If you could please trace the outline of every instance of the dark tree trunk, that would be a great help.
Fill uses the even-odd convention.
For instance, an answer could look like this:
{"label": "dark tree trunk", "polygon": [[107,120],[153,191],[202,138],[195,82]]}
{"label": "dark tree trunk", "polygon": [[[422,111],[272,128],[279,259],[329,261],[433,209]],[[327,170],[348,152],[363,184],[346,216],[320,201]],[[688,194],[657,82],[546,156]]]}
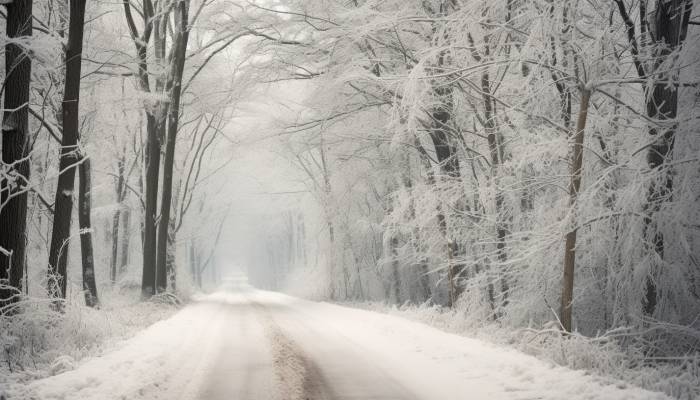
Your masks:
{"label": "dark tree trunk", "polygon": [[[153,250],[155,254],[155,293],[161,293],[167,289],[167,271],[165,265],[165,253],[161,254],[161,249],[166,246],[167,240],[161,241],[160,231],[164,231],[167,239],[167,235],[169,214],[162,214],[162,208],[154,233],[155,246]],[[153,28],[155,61],[157,65],[165,66],[166,62],[166,45],[167,39],[166,32],[169,10],[165,9],[163,2],[159,2],[153,17]],[[163,145],[166,141],[166,130],[170,106],[168,102],[158,101],[158,118],[156,122],[156,134],[158,139],[159,157]],[[155,86],[155,93],[165,96],[170,88],[165,72],[160,72],[156,75]],[[168,174],[168,154],[166,149],[163,169],[163,199],[166,195]],[[159,182],[155,186],[157,196]],[[179,0],[178,4],[183,3]]]}
{"label": "dark tree trunk", "polygon": [[147,299],[151,297],[155,293],[156,279],[156,252],[157,212],[158,214],[157,203],[160,162],[160,142],[157,131],[155,118],[148,113],[147,121],[146,166],[146,177],[145,181],[146,191],[146,197],[144,215],[144,221],[142,291],[142,298]]}
{"label": "dark tree trunk", "polygon": [[[453,90],[449,82],[434,82],[434,94],[439,103],[431,112],[432,123],[429,132],[430,137],[433,143],[442,174],[455,183],[461,182],[461,177],[459,161],[454,143],[449,136],[449,124],[452,119],[453,107]],[[463,289],[459,281],[463,266],[455,263],[459,250],[459,246],[454,240],[449,231],[446,216],[439,208],[437,217],[439,229],[446,242],[446,249],[448,265],[447,270],[449,297],[449,307],[453,306]],[[446,2],[440,2],[438,16],[443,17],[447,16],[456,3]],[[438,56],[436,68],[436,73],[442,73],[446,55],[446,51],[442,51]],[[442,39],[447,39],[447,32],[438,33],[434,26],[432,35],[443,35]]]}
{"label": "dark tree trunk", "polygon": [[400,282],[399,268],[398,252],[399,240],[395,235],[391,238],[390,243],[392,258],[391,268],[392,280],[393,293],[396,304],[401,304],[401,280]]}
{"label": "dark tree trunk", "polygon": [[116,282],[118,273],[117,266],[118,266],[119,248],[119,230],[122,210],[121,205],[124,196],[125,172],[125,167],[124,158],[118,159],[118,175],[115,189],[116,199],[116,203],[118,206],[113,215],[111,231],[111,248],[110,271],[110,280],[113,285]]}
{"label": "dark tree trunk", "polygon": [[80,165],[79,170],[79,202],[78,207],[82,262],[83,288],[85,297],[86,305],[90,307],[96,307],[100,304],[97,292],[94,263],[92,235],[91,220],[91,178],[90,159],[85,157]]}
{"label": "dark tree trunk", "polygon": [[[499,181],[499,167],[502,163],[503,153],[503,147],[496,128],[493,102],[491,92],[490,77],[488,71],[482,74],[481,84],[484,107],[485,128],[487,135],[487,139],[491,161],[492,176],[495,193],[496,233],[496,250],[498,262],[503,265],[507,260],[505,238],[507,233],[504,218],[504,196]],[[501,305],[506,307],[509,288],[507,278],[504,274],[501,278],[501,290],[502,300]],[[494,306],[495,298],[493,284],[489,282],[489,299]],[[488,56],[488,47],[485,55]]]}
{"label": "dark tree trunk", "polygon": [[121,217],[121,211],[118,207],[113,215],[112,220],[112,225],[111,229],[112,233],[111,247],[110,270],[110,282],[113,284],[117,281],[117,270],[119,250],[119,229]]}
{"label": "dark tree trunk", "polygon": [[175,245],[175,237],[176,233],[174,228],[174,224],[172,222],[169,224],[169,228],[167,243],[168,245],[166,255],[166,268],[168,275],[168,279],[170,287],[172,291],[177,291],[177,279]]}
{"label": "dark tree trunk", "polygon": [[[29,90],[31,78],[31,59],[22,47],[10,41],[5,47],[5,63],[4,112],[2,124],[2,161],[5,166],[12,166],[0,180],[0,313],[5,311],[5,306],[15,303],[22,291],[26,246],[26,225],[27,203],[26,183],[29,178],[30,170],[29,161],[28,108]],[[28,37],[32,35],[32,0],[16,0],[6,5],[6,33],[8,38]],[[12,177],[13,183],[6,178]]]}
{"label": "dark tree trunk", "polygon": [[178,27],[177,36],[174,42],[175,50],[173,62],[172,85],[168,118],[168,124],[163,176],[163,191],[161,201],[161,222],[159,227],[157,249],[158,291],[165,290],[169,253],[170,242],[168,239],[172,230],[170,219],[173,187],[173,174],[175,151],[179,122],[181,86],[189,34],[188,27],[188,15],[189,1],[179,1],[176,11],[176,19]]}
{"label": "dark tree trunk", "polygon": [[[685,39],[692,8],[692,0],[678,0],[664,1],[658,0],[654,22],[657,48],[653,70],[655,81],[648,90],[652,92],[647,97],[647,114],[651,119],[658,120],[661,124],[665,121],[676,119],[678,107],[678,87],[670,81],[676,81],[678,72],[665,64],[672,53],[680,47]],[[665,165],[672,157],[677,127],[677,123],[673,122],[670,126],[650,126],[649,133],[653,140],[647,155],[647,162],[650,169],[659,173],[659,179],[651,184],[648,191],[645,220],[645,236],[660,260],[664,259],[665,248],[664,237],[655,216],[661,208],[661,204],[670,200],[673,188],[672,174]],[[644,312],[648,315],[653,315],[656,309],[658,295],[654,275],[657,275],[661,265],[653,265],[646,282],[644,305]]]}
{"label": "dark tree trunk", "polygon": [[81,73],[82,47],[85,7],[86,0],[70,0],[70,19],[68,40],[66,50],[66,73],[64,97],[62,104],[63,138],[62,138],[58,180],[55,199],[54,218],[48,268],[48,290],[50,296],[64,298],[66,294],[66,270],[72,213],[75,170],[77,164],[81,158],[78,146],[79,132],[79,98]]}
{"label": "dark tree trunk", "polygon": [[123,209],[121,213],[122,217],[122,229],[121,252],[121,257],[119,269],[119,273],[125,273],[129,262],[130,231],[130,227],[131,223],[130,219],[131,211],[129,207],[125,205],[122,205]]}
{"label": "dark tree trunk", "polygon": [[[141,177],[140,183],[145,187],[145,197],[144,212],[142,224],[142,248],[143,252],[142,275],[142,299],[148,299],[155,293],[156,281],[156,266],[157,202],[160,166],[160,152],[161,148],[159,128],[160,125],[151,109],[145,109],[147,134],[144,158],[145,166],[145,177]],[[131,2],[124,0],[122,2],[129,31],[137,53],[139,85],[141,90],[147,93],[151,92],[148,64],[148,50],[147,45],[150,40],[155,19],[152,1],[144,2],[142,11],[145,22],[143,33],[139,33],[136,27],[131,10]]]}
{"label": "dark tree trunk", "polygon": [[[643,44],[649,42],[654,46],[654,61],[650,66],[646,60],[641,58],[640,45],[637,39],[635,25],[627,10],[623,0],[615,0],[624,23],[638,75],[643,80],[649,80],[651,84],[643,84],[647,99],[646,106],[647,115],[660,123],[670,120],[675,120],[677,114],[678,92],[677,81],[678,69],[667,64],[668,58],[683,45],[687,35],[687,31],[693,6],[693,0],[657,0],[654,21],[648,21],[644,2],[640,3],[640,30]],[[669,125],[655,124],[650,127],[648,132],[652,139],[647,156],[647,165],[661,178],[651,184],[648,190],[644,221],[644,234],[650,246],[650,253],[655,252],[660,260],[664,259],[665,246],[663,234],[655,220],[662,203],[669,200],[672,193],[673,183],[671,171],[665,168],[666,162],[672,158],[677,122]],[[654,276],[658,274],[659,263],[652,261],[651,269],[647,277],[644,296],[642,300],[644,313],[648,315],[655,314],[658,294]],[[652,33],[647,31],[647,25],[654,28]]]}
{"label": "dark tree trunk", "polygon": [[[451,119],[452,105],[452,91],[450,87],[440,86],[434,90],[441,103],[432,113],[433,126],[430,131],[430,137],[433,143],[441,172],[449,179],[456,182],[461,182],[460,167],[456,149],[448,135],[449,123]],[[448,268],[449,305],[452,306],[460,295],[463,289],[458,281],[463,267],[455,262],[458,254],[458,245],[451,237],[449,232],[445,214],[439,210],[437,217],[439,230],[445,239],[447,248]]]}

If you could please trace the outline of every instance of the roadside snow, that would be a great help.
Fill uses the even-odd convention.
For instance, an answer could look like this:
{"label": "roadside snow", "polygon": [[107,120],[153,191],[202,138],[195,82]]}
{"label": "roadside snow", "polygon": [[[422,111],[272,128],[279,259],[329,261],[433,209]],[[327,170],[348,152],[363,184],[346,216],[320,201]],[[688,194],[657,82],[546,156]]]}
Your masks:
{"label": "roadside snow", "polygon": [[[604,379],[550,364],[515,350],[444,332],[421,323],[410,321],[403,318],[330,304],[307,301],[275,293],[265,292],[255,292],[253,300],[264,304],[288,307],[297,314],[294,319],[302,321],[328,336],[340,338],[356,348],[362,349],[362,354],[371,356],[372,361],[421,399],[487,399],[491,400],[508,399],[546,399],[589,400],[598,399],[653,400],[670,399],[665,394],[647,391],[618,382],[614,384],[607,383]],[[303,348],[314,348],[320,336],[309,336],[305,338],[295,338]]]}
{"label": "roadside snow", "polygon": [[220,322],[206,318],[210,314],[213,306],[205,304],[195,304],[184,309],[169,319],[155,323],[126,342],[119,348],[102,356],[89,359],[76,369],[31,383],[22,391],[14,393],[9,392],[8,399],[123,399],[140,398],[165,399],[174,398],[175,393],[183,399],[193,398],[193,391],[196,387],[203,365],[216,349],[209,346],[216,343],[209,338],[218,331]]}
{"label": "roadside snow", "polygon": [[0,393],[4,390],[11,393],[22,392],[35,380],[61,374],[74,369],[93,357],[111,352],[148,326],[173,315],[178,309],[171,305],[158,302],[142,302],[137,300],[141,291],[122,290],[101,290],[102,307],[98,309],[85,307],[81,291],[78,298],[69,298],[62,312],[53,311],[46,299],[34,297],[24,298],[19,304],[20,312],[16,314],[0,316]]}
{"label": "roadside snow", "polygon": [[[448,333],[398,317],[324,303],[311,302],[272,292],[251,291],[243,294],[221,292],[201,298],[168,320],[154,324],[111,353],[87,361],[74,370],[34,382],[22,392],[11,393],[10,400],[19,399],[201,399],[276,399],[318,398],[312,393],[331,393],[330,398],[366,399],[372,392],[376,398],[461,400],[466,399],[552,399],[583,400],[592,399],[656,400],[669,399],[665,395],[646,391],[620,383],[612,384],[583,372],[554,366],[517,351]],[[303,382],[307,387],[297,388],[301,383],[284,384],[285,370],[314,375],[293,377],[293,381]],[[277,379],[270,378],[274,367]],[[281,393],[273,393],[279,386]]]}

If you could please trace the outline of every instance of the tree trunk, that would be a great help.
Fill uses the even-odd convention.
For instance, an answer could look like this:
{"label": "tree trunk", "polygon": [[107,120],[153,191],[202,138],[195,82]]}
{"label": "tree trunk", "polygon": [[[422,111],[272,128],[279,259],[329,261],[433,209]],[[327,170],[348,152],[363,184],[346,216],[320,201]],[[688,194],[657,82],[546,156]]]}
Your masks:
{"label": "tree trunk", "polygon": [[[442,174],[455,183],[461,182],[460,166],[455,146],[449,136],[449,124],[452,118],[453,108],[453,90],[449,83],[443,82],[435,82],[433,91],[439,103],[431,112],[432,125],[429,131],[429,135],[433,143]],[[446,216],[442,211],[438,211],[437,217],[439,230],[445,239],[448,265],[447,269],[449,296],[449,307],[453,306],[463,289],[459,283],[459,279],[464,266],[455,264],[455,259],[459,251],[459,247],[449,232]],[[436,73],[444,72],[443,68],[446,52],[442,51],[437,58]],[[441,2],[439,16],[447,16],[451,7],[447,2]]]}
{"label": "tree trunk", "polygon": [[[436,96],[441,99],[441,104],[432,113],[433,125],[430,131],[430,137],[433,143],[441,171],[447,178],[457,182],[461,182],[459,161],[456,153],[456,149],[449,139],[447,132],[449,122],[451,118],[452,103],[451,99],[452,91],[450,87],[440,86],[435,89]],[[439,211],[437,217],[439,229],[446,241],[446,249],[448,265],[447,270],[448,274],[449,306],[452,307],[462,292],[462,288],[459,283],[462,267],[454,262],[458,252],[458,245],[452,238],[449,232],[446,216],[443,212]]]}
{"label": "tree trunk", "polygon": [[145,181],[146,191],[146,195],[144,215],[143,240],[143,261],[142,284],[142,299],[148,299],[155,293],[156,279],[156,259],[157,205],[158,187],[160,163],[160,143],[155,118],[148,113],[147,121],[146,166],[146,177]]}
{"label": "tree trunk", "polygon": [[[503,192],[500,187],[499,172],[499,167],[503,160],[503,147],[496,129],[493,102],[491,92],[489,72],[484,72],[482,75],[481,83],[484,106],[485,130],[486,130],[491,162],[492,178],[494,187],[495,195],[496,231],[496,249],[498,262],[502,265],[507,261],[507,255],[505,249],[506,226],[504,220],[504,197]],[[506,275],[501,275],[501,289],[502,299],[501,306],[506,306],[508,301],[508,295],[509,287]],[[489,295],[493,306],[495,299],[494,293],[493,283],[489,282]],[[488,56],[488,46],[485,54]]]}
{"label": "tree trunk", "polygon": [[581,91],[581,101],[574,140],[574,145],[572,150],[571,177],[569,192],[569,203],[572,208],[572,225],[570,229],[566,234],[564,260],[564,274],[562,286],[562,290],[560,314],[560,318],[562,326],[565,331],[570,332],[572,328],[572,306],[574,282],[575,262],[575,255],[577,235],[575,206],[580,188],[582,177],[583,147],[584,139],[584,132],[586,124],[590,97],[590,89],[584,88]]}
{"label": "tree trunk", "polygon": [[190,271],[191,277],[193,282],[196,282],[197,271],[196,258],[194,240],[190,240],[188,254]]}
{"label": "tree trunk", "polygon": [[119,269],[119,273],[122,274],[126,272],[129,261],[130,232],[130,227],[131,223],[130,218],[131,211],[129,207],[125,205],[122,205],[123,209],[121,213],[122,219],[122,224],[121,257]]}
{"label": "tree trunk", "polygon": [[[155,94],[166,96],[170,88],[165,72],[167,31],[169,10],[166,10],[164,2],[158,2],[156,11],[153,18],[153,26],[155,63],[159,66],[161,72],[157,72],[155,83]],[[155,261],[155,287],[156,293],[164,292],[167,288],[167,274],[165,258],[169,215],[170,209],[165,215],[162,211],[163,206],[153,234],[155,242]],[[163,145],[166,141],[166,131],[170,106],[169,102],[158,101],[157,112],[158,117],[155,128],[158,139],[159,155]],[[171,198],[170,194],[164,192],[173,185],[165,182],[168,178],[167,168],[169,164],[168,157],[168,150],[166,150],[164,164],[162,201],[166,197]],[[155,183],[156,198],[159,184]],[[160,231],[164,231],[162,241]],[[182,0],[177,3],[182,5]]]}
{"label": "tree trunk", "polygon": [[[677,72],[665,63],[671,54],[680,47],[685,39],[692,8],[692,0],[678,0],[664,1],[657,1],[656,17],[654,21],[657,45],[653,69],[655,80],[650,89],[652,94],[647,95],[647,116],[660,122],[676,119],[678,107],[678,87],[669,81],[677,81]],[[672,172],[664,166],[672,157],[677,127],[677,122],[673,122],[670,126],[650,126],[649,133],[653,140],[647,155],[647,162],[650,169],[660,174],[660,179],[651,183],[648,191],[644,222],[647,241],[653,245],[652,249],[658,256],[658,260],[664,260],[665,245],[663,234],[655,220],[655,216],[659,211],[663,202],[671,200],[673,185]],[[643,302],[645,314],[652,316],[656,309],[658,295],[654,276],[658,274],[662,262],[652,261],[653,265],[647,278]]]}
{"label": "tree trunk", "polygon": [[[30,169],[29,162],[28,105],[31,76],[31,60],[27,52],[13,41],[9,41],[5,46],[4,114],[2,124],[2,165],[9,168],[0,178],[0,243],[0,313],[7,311],[4,307],[16,302],[22,290],[22,280],[24,272],[26,245],[26,225],[27,203],[26,183],[29,179]],[[6,38],[28,37],[32,35],[32,0],[16,0],[6,5]]]}
{"label": "tree trunk", "polygon": [[165,290],[165,277],[167,272],[169,240],[171,229],[170,216],[172,200],[173,182],[173,174],[175,151],[179,122],[181,87],[183,73],[186,56],[186,49],[189,35],[188,26],[188,15],[189,1],[179,1],[176,12],[176,19],[178,27],[177,36],[174,42],[175,50],[173,62],[172,85],[168,118],[168,124],[163,176],[163,191],[161,201],[161,222],[159,227],[157,248],[158,253],[157,258],[158,283],[159,291]]}
{"label": "tree trunk", "polygon": [[[640,3],[640,12],[642,44],[649,42],[653,47],[653,62],[650,66],[645,52],[639,52],[640,43],[637,39],[635,25],[622,0],[615,0],[626,28],[628,39],[638,75],[641,79],[651,81],[642,85],[646,95],[647,116],[660,122],[671,120],[675,120],[677,112],[678,90],[676,83],[679,68],[665,64],[669,57],[682,46],[686,38],[690,18],[693,7],[693,0],[656,0],[655,21],[648,22],[644,3]],[[664,201],[670,201],[673,187],[672,172],[664,168],[666,161],[672,158],[677,122],[667,126],[651,125],[649,131],[652,141],[647,154],[647,163],[650,169],[659,174],[661,179],[651,183],[647,195],[644,222],[644,236],[651,245],[650,254],[652,265],[646,280],[645,294],[642,300],[644,314],[653,315],[657,304],[657,290],[654,275],[657,274],[663,261],[665,247],[663,234],[655,224],[655,217]],[[660,262],[654,261],[651,253],[656,253]],[[647,26],[653,27],[654,35],[649,34]]]}
{"label": "tree trunk", "polygon": [[393,293],[396,304],[401,304],[401,296],[400,298],[401,291],[400,289],[401,285],[399,271],[398,249],[399,241],[397,237],[393,235],[390,241],[391,252],[392,256],[392,270],[391,268]]}
{"label": "tree trunk", "polygon": [[176,233],[173,220],[168,224],[169,228],[167,244],[166,261],[166,269],[168,273],[168,278],[171,290],[176,292],[177,288],[176,254],[175,241]]}
{"label": "tree trunk", "polygon": [[118,206],[113,215],[111,231],[111,247],[110,272],[110,280],[113,285],[116,282],[118,273],[117,266],[118,266],[119,246],[119,231],[122,207],[122,202],[124,197],[125,173],[125,162],[124,158],[118,159],[118,175],[115,188],[116,198],[116,203]]}
{"label": "tree trunk", "polygon": [[85,297],[86,305],[90,307],[95,307],[99,306],[99,300],[97,292],[94,263],[92,235],[91,220],[91,178],[90,159],[85,157],[79,167],[79,202],[78,207],[82,261],[83,288]]}
{"label": "tree trunk", "polygon": [[330,296],[331,301],[336,299],[335,282],[335,239],[334,226],[329,216],[329,221],[327,221],[327,225],[329,234],[329,247],[330,245],[329,254],[329,274]]}
{"label": "tree trunk", "polygon": [[112,233],[111,247],[110,270],[110,281],[113,285],[116,282],[117,278],[118,250],[119,252],[119,228],[121,217],[121,212],[119,208],[113,213],[112,221],[112,225],[111,229]]}
{"label": "tree trunk", "polygon": [[[145,187],[145,197],[144,212],[142,224],[142,248],[143,252],[141,295],[142,299],[148,299],[155,293],[156,281],[156,236],[157,228],[156,224],[158,187],[160,167],[160,155],[161,145],[159,131],[159,124],[152,110],[145,108],[147,137],[144,157],[145,167],[145,177],[141,177],[140,185]],[[145,23],[142,36],[139,36],[131,11],[131,2],[123,0],[125,16],[131,37],[137,52],[139,85],[141,90],[147,93],[151,93],[148,65],[148,50],[147,46],[151,36],[155,19],[151,2],[144,3],[143,16]]]}
{"label": "tree trunk", "polygon": [[48,292],[51,297],[66,298],[66,269],[72,214],[75,171],[77,164],[81,158],[78,145],[79,135],[79,100],[81,73],[82,47],[85,7],[86,0],[70,0],[70,16],[68,42],[66,48],[66,74],[64,96],[62,104],[62,110],[63,132],[59,168],[59,176],[56,191],[51,245],[49,255],[48,278]]}

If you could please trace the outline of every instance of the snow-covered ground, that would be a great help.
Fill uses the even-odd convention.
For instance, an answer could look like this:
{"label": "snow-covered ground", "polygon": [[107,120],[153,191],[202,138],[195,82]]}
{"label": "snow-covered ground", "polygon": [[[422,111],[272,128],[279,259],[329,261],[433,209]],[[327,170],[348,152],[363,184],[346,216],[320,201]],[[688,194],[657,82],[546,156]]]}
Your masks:
{"label": "snow-covered ground", "polygon": [[233,399],[241,400],[290,399],[490,399],[667,399],[665,395],[646,391],[620,383],[615,384],[585,373],[551,365],[517,351],[441,331],[423,324],[388,315],[323,303],[307,301],[276,293],[253,290],[219,292],[203,297],[174,316],[151,326],[110,353],[86,361],[76,369],[38,381],[9,393],[11,399]]}

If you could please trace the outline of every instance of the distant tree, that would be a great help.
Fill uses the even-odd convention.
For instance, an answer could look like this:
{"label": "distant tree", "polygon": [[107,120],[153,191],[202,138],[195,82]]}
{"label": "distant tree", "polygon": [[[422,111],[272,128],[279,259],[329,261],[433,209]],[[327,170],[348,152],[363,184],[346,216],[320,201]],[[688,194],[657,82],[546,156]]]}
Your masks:
{"label": "distant tree", "polygon": [[96,283],[91,218],[92,198],[91,163],[89,158],[84,158],[81,162],[79,168],[79,202],[78,207],[82,262],[83,287],[86,304],[91,307],[98,307],[99,301]]}

